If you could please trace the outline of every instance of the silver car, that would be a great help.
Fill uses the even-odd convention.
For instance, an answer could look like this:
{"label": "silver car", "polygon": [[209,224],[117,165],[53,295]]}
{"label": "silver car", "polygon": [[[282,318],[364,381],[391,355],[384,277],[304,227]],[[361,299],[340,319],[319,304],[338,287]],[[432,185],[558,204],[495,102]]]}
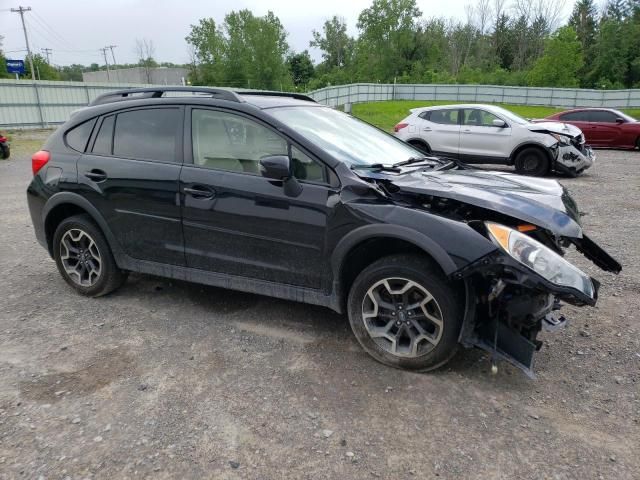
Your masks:
{"label": "silver car", "polygon": [[575,176],[592,166],[595,159],[593,151],[586,143],[581,129],[571,125],[555,122],[533,123],[501,107],[481,104],[468,104],[418,108],[410,110],[411,114],[395,126],[394,130],[397,137],[413,145],[426,153],[444,157],[455,158],[467,163],[481,163],[514,165],[518,173],[541,176],[551,171],[556,171]]}

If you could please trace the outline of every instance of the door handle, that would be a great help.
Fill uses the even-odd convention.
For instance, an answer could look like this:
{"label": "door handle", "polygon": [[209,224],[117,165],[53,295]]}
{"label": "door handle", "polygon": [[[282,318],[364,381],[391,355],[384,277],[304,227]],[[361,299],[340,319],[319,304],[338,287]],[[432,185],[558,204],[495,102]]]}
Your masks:
{"label": "door handle", "polygon": [[92,169],[91,171],[87,172],[84,173],[84,176],[94,181],[95,182],[101,182],[107,179],[107,174],[103,171],[99,169]]}
{"label": "door handle", "polygon": [[433,130],[429,127],[425,127],[421,130],[426,132],[430,132]]}
{"label": "door handle", "polygon": [[201,186],[196,186],[190,187],[184,187],[183,192],[187,195],[200,199],[209,199],[215,197],[215,192],[211,189],[207,187]]}
{"label": "door handle", "polygon": [[469,129],[464,129],[466,130],[462,130],[462,133],[471,133],[473,132]]}

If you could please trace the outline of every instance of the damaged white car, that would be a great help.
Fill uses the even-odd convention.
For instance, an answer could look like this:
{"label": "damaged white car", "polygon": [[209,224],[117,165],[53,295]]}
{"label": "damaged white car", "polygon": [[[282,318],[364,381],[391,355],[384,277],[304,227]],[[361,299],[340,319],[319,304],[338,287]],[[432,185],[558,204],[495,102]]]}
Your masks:
{"label": "damaged white car", "polygon": [[469,104],[418,108],[412,109],[411,114],[394,127],[395,135],[426,153],[447,158],[454,158],[466,163],[480,163],[514,165],[518,173],[529,175],[542,176],[553,171],[575,176],[593,165],[595,158],[593,150],[585,144],[585,137],[580,129],[572,125],[556,122],[534,123],[501,107],[491,105]]}

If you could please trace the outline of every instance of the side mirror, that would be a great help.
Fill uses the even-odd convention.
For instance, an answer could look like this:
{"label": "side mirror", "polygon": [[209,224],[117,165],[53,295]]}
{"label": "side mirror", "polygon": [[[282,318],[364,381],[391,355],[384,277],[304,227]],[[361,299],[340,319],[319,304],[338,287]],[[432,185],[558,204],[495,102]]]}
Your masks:
{"label": "side mirror", "polygon": [[625,120],[623,118],[617,117],[615,121],[618,125],[619,124],[625,123]]}
{"label": "side mirror", "polygon": [[506,124],[503,120],[499,119],[494,119],[492,122],[493,126],[500,128],[503,128],[507,125]]}
{"label": "side mirror", "polygon": [[289,157],[285,155],[274,155],[262,157],[260,160],[261,173],[264,177],[276,180],[288,180],[291,176],[291,163]]}

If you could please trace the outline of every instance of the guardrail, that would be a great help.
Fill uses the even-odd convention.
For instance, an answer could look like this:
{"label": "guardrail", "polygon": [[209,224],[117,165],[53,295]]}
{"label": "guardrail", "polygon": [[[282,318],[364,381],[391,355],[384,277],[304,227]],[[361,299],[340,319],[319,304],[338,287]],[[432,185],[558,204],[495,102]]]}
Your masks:
{"label": "guardrail", "polygon": [[[349,85],[327,87],[308,93],[316,101],[331,106],[377,101],[396,100],[448,101],[453,102],[521,104],[561,107],[585,107],[640,108],[640,90],[598,90],[472,85],[410,84],[378,84],[361,83]],[[103,93],[123,88],[149,86],[150,85],[99,83],[12,80],[2,79],[0,83],[0,128],[38,128],[57,125],[66,121],[72,111],[82,107]]]}

